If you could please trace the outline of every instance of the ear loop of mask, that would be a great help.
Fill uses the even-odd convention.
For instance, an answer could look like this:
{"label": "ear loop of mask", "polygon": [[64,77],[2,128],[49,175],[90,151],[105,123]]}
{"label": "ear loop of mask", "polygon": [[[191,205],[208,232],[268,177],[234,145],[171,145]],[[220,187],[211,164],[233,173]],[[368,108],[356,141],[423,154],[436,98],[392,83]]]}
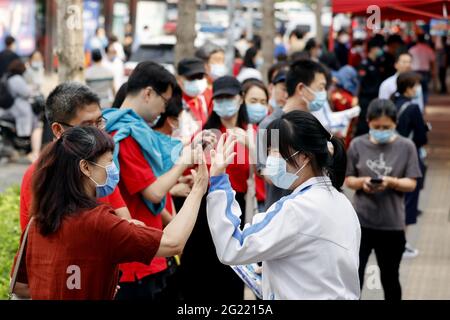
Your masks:
{"label": "ear loop of mask", "polygon": [[[304,163],[300,169],[296,172],[294,174],[296,175],[306,167],[306,166],[309,162],[309,161],[305,163]],[[289,158],[290,159],[299,153],[301,151],[296,151],[296,152],[286,159],[285,158],[286,162]]]}
{"label": "ear loop of mask", "polygon": [[[95,183],[97,187],[100,187],[105,186],[108,179],[106,178],[105,182],[104,184],[100,184],[95,181],[92,177],[87,177]],[[88,160],[84,160],[94,165],[102,168],[105,169],[106,175],[107,173],[106,167],[104,167],[94,162]]]}

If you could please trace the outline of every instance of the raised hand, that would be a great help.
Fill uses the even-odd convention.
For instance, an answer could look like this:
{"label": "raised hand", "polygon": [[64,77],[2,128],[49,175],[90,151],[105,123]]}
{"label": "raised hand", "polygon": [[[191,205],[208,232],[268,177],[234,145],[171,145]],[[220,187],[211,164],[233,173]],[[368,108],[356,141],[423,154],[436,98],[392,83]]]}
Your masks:
{"label": "raised hand", "polygon": [[226,139],[226,134],[222,134],[218,142],[217,146],[215,150],[211,150],[210,154],[211,158],[211,162],[210,175],[213,176],[217,176],[225,173],[227,166],[232,163],[235,156],[236,156],[236,152],[233,151],[237,142],[235,136],[230,136]]}
{"label": "raised hand", "polygon": [[196,157],[201,160],[199,162],[198,160],[198,165],[197,170],[191,170],[191,173],[193,177],[194,181],[192,188],[192,191],[199,191],[203,193],[201,194],[205,194],[207,190],[209,181],[208,168],[207,170],[206,160],[204,156],[202,147],[201,146],[197,146],[196,151]]}

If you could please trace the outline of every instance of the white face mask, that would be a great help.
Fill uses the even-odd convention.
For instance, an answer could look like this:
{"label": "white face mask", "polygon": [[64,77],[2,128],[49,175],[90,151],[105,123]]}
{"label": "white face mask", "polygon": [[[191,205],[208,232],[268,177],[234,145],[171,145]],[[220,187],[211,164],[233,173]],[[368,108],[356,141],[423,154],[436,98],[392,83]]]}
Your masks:
{"label": "white face mask", "polygon": [[213,80],[214,80],[221,77],[226,75],[227,73],[227,69],[225,65],[221,64],[211,64],[210,67],[210,75]]}
{"label": "white face mask", "polygon": [[208,84],[206,78],[202,78],[204,79],[188,81],[190,80],[184,80],[184,90],[186,94],[187,95],[191,97],[196,97],[201,94],[204,93],[207,88]]}
{"label": "white face mask", "polygon": [[[300,176],[296,175],[300,172],[305,168],[308,163],[309,162],[305,162],[297,172],[293,173],[287,172],[287,164],[286,160],[280,157],[272,156],[268,156],[266,164],[266,174],[276,187],[283,189],[289,189]],[[298,151],[291,155],[288,159],[293,157],[299,153]]]}

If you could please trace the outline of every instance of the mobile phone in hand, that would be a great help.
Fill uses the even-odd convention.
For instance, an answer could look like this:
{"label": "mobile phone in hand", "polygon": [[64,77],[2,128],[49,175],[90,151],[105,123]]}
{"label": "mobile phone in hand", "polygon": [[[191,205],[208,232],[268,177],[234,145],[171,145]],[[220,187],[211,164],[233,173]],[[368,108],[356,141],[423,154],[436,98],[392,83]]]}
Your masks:
{"label": "mobile phone in hand", "polygon": [[382,178],[372,178],[370,181],[370,183],[375,185],[380,184],[384,181],[383,180]]}

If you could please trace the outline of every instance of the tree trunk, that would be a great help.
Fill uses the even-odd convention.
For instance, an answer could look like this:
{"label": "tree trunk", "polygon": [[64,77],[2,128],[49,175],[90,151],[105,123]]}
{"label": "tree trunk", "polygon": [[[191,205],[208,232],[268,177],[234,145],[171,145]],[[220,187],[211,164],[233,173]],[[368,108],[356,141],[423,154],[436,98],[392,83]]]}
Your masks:
{"label": "tree trunk", "polygon": [[318,44],[322,44],[324,39],[323,38],[323,29],[322,25],[321,20],[322,11],[324,6],[324,0],[317,0],[315,4],[315,8],[316,26],[316,42],[317,40]]}
{"label": "tree trunk", "polygon": [[58,72],[59,82],[72,81],[77,81],[84,82],[84,46],[83,25],[83,21],[82,17],[83,13],[83,0],[57,0],[57,47],[56,51],[58,58]]}
{"label": "tree trunk", "polygon": [[275,0],[263,0],[262,3],[263,18],[263,22],[264,26],[262,30],[262,51],[264,62],[262,70],[263,77],[268,81],[266,78],[268,70],[274,61],[274,50],[275,46],[274,41],[276,33],[275,24],[275,15],[274,4]]}
{"label": "tree trunk", "polygon": [[196,13],[197,9],[196,0],[178,0],[178,16],[176,34],[177,42],[175,48],[175,65],[177,65],[180,60],[187,57],[193,57],[195,53],[195,45],[194,45],[196,37],[195,22],[196,24]]}

